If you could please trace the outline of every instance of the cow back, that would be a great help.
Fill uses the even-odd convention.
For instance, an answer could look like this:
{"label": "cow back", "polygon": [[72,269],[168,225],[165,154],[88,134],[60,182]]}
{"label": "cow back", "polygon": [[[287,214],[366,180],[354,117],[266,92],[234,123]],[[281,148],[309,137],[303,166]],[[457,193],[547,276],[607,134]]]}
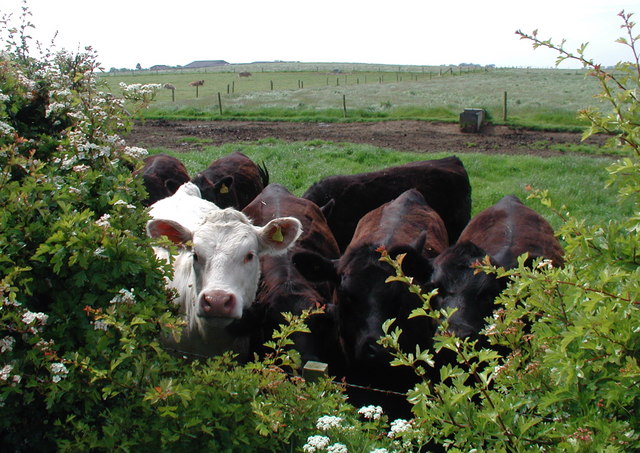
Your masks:
{"label": "cow back", "polygon": [[366,213],[394,199],[407,190],[415,188],[422,194],[429,206],[437,212],[444,222],[450,240],[455,241],[469,220],[471,209],[471,188],[468,175],[460,159],[454,156],[443,159],[413,162],[372,172],[350,175],[339,175],[326,178],[314,184],[303,194],[303,198],[307,198],[322,207],[329,206],[327,220],[341,249],[345,250],[352,237],[358,222]]}

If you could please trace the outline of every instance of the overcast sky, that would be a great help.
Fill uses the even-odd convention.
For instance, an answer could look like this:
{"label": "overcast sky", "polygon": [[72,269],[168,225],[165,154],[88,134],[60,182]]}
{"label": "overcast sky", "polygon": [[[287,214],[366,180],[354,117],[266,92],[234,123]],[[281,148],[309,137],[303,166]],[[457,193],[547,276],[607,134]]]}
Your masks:
{"label": "overcast sky", "polygon": [[[609,0],[466,0],[446,1],[424,0],[315,0],[209,0],[152,1],[144,0],[28,0],[27,5],[32,13],[31,21],[36,27],[31,36],[44,43],[49,43],[57,31],[56,47],[74,51],[90,45],[95,49],[104,68],[133,68],[139,63],[144,69],[157,64],[185,65],[195,60],[225,60],[231,63],[246,63],[256,61],[344,62],[425,65],[472,63],[505,67],[554,67],[557,54],[547,49],[533,50],[531,43],[520,39],[514,32],[519,29],[529,33],[537,28],[540,38],[567,39],[566,48],[573,51],[583,42],[590,42],[586,55],[606,66],[631,57],[625,46],[614,42],[623,32],[618,14],[622,10],[640,14],[640,2]],[[22,0],[1,0],[0,12],[18,15]],[[559,67],[577,67],[565,63]]]}

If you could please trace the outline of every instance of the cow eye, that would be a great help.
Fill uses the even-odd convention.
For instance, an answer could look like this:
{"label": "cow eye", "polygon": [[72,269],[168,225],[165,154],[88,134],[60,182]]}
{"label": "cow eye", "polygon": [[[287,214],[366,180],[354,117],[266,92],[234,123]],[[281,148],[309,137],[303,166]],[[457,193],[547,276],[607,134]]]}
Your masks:
{"label": "cow eye", "polygon": [[250,262],[254,259],[255,255],[253,252],[248,252],[244,259],[245,264]]}
{"label": "cow eye", "polygon": [[193,252],[192,255],[194,262],[197,262],[198,260],[198,256],[196,252]]}

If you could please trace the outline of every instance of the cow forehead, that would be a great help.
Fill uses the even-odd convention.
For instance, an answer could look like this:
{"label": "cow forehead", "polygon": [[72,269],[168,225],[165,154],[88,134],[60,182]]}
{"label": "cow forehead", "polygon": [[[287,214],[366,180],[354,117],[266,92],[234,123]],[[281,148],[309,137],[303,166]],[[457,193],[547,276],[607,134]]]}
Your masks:
{"label": "cow forehead", "polygon": [[257,229],[253,225],[242,223],[214,222],[205,222],[195,231],[193,241],[195,246],[231,248],[245,247],[252,248],[257,247],[258,243]]}

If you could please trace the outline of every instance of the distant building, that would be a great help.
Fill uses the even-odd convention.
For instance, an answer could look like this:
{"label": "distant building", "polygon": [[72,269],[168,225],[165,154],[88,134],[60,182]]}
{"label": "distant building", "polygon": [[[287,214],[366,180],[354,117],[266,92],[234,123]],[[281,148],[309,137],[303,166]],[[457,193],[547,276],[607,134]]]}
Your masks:
{"label": "distant building", "polygon": [[151,67],[148,69],[151,71],[161,71],[174,69],[173,67],[166,65],[155,65]]}
{"label": "distant building", "polygon": [[222,66],[230,64],[223,60],[203,60],[201,61],[193,61],[182,68],[193,69]]}

